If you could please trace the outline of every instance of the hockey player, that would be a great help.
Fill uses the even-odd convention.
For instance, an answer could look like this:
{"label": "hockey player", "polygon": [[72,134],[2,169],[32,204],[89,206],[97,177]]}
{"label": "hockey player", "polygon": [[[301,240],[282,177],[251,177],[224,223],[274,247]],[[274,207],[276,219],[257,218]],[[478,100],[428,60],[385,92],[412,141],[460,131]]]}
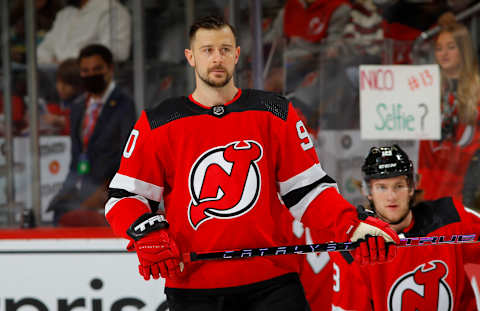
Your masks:
{"label": "hockey player", "polygon": [[[331,254],[333,265],[333,310],[386,310],[390,311],[439,310],[476,310],[473,292],[464,270],[464,263],[472,261],[478,262],[479,246],[474,244],[451,244],[449,245],[438,245],[403,247],[397,247],[397,255],[392,261],[375,265],[361,265],[347,252]],[[442,198],[435,201],[425,201],[413,206],[413,196],[415,187],[413,165],[404,151],[397,145],[371,148],[362,168],[364,183],[364,189],[370,202],[370,210],[359,208],[359,213],[368,214],[375,213],[376,217],[388,223],[400,236],[411,237],[425,236],[425,244],[434,244],[427,237],[443,236],[445,240],[450,240],[452,235],[467,234],[480,234],[480,215],[465,207],[460,203],[448,197]]]}
{"label": "hockey player", "polygon": [[[190,30],[190,48],[185,50],[186,59],[195,70],[196,88],[190,96],[168,99],[152,109],[144,111],[136,124],[126,145],[119,170],[110,184],[109,199],[106,205],[106,218],[117,235],[130,239],[129,250],[136,250],[139,260],[139,272],[145,279],[162,277],[166,278],[166,294],[170,310],[304,310],[308,308],[303,289],[297,275],[298,265],[288,256],[255,257],[230,260],[184,262],[181,254],[188,252],[206,252],[240,248],[281,246],[284,224],[279,224],[281,212],[285,209],[279,198],[278,193],[292,215],[309,227],[326,229],[334,232],[337,241],[358,240],[372,234],[369,244],[376,253],[372,258],[384,257],[386,252],[385,241],[399,243],[398,236],[387,224],[372,217],[359,221],[355,208],[338,193],[336,183],[320,167],[311,138],[292,106],[285,98],[271,93],[236,88],[232,77],[240,52],[233,28],[218,17],[206,17],[195,23]],[[157,214],[157,205],[163,199],[166,215]]]}

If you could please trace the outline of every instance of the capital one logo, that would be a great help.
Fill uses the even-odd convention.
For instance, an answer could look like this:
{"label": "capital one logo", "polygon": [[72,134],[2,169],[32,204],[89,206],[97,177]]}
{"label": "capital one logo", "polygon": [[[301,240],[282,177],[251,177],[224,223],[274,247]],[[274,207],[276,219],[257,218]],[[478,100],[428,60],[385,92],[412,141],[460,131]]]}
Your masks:
{"label": "capital one logo", "polygon": [[449,286],[445,280],[448,274],[448,267],[443,261],[437,260],[433,260],[419,266],[413,271],[407,273],[400,277],[394,284],[389,292],[388,301],[388,311],[451,311],[453,307],[453,303],[452,292]]}
{"label": "capital one logo", "polygon": [[263,150],[258,142],[251,140],[231,142],[227,145],[213,148],[202,154],[195,162],[189,174],[189,188],[191,199],[188,210],[188,217],[191,225],[196,231],[201,224],[210,219],[229,219],[241,216],[251,210],[255,204],[259,196],[261,188],[261,177],[257,162],[262,158]]}

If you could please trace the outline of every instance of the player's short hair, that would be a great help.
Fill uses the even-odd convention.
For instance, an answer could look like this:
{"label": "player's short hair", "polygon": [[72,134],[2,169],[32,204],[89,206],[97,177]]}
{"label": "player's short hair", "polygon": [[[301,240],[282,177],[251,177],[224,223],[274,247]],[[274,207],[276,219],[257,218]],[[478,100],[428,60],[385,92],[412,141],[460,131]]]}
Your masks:
{"label": "player's short hair", "polygon": [[78,58],[78,62],[79,62],[84,58],[93,56],[97,55],[100,56],[110,67],[113,63],[113,55],[109,48],[101,44],[91,44],[82,48],[79,54]]}
{"label": "player's short hair", "polygon": [[68,58],[59,64],[56,73],[56,81],[60,81],[73,87],[76,89],[80,89],[82,87],[82,83],[80,75],[80,71],[79,66],[76,59],[72,58]]}
{"label": "player's short hair", "polygon": [[234,36],[235,42],[237,41],[237,37],[235,28],[224,20],[223,17],[216,15],[209,15],[211,16],[206,16],[198,19],[191,25],[189,33],[189,39],[191,44],[195,36],[196,32],[200,29],[218,30],[228,26],[232,32]]}

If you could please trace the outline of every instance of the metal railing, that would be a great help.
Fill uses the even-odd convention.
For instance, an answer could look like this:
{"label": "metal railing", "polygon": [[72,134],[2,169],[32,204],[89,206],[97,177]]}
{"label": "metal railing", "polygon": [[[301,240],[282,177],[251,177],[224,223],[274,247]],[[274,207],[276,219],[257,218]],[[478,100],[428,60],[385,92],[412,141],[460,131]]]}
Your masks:
{"label": "metal railing", "polygon": [[[442,28],[438,25],[430,29],[421,33],[414,42],[412,50],[415,52],[417,51],[422,43],[436,35]],[[479,13],[480,11],[480,3],[466,9],[455,16],[456,17],[456,21],[460,22]],[[474,25],[472,27],[472,39],[477,41],[477,36],[474,34],[477,32],[476,27],[476,19],[473,20]],[[477,42],[473,42],[475,47]]]}

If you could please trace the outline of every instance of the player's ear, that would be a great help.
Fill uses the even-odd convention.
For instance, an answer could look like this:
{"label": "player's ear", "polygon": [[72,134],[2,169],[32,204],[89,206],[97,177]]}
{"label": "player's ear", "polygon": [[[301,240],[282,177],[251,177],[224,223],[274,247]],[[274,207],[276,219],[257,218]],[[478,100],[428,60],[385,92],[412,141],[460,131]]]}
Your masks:
{"label": "player's ear", "polygon": [[409,187],[409,197],[412,198],[414,196],[415,192],[415,191],[414,187]]}
{"label": "player's ear", "polygon": [[240,53],[240,46],[237,46],[235,49],[235,64],[237,64],[239,59]]}
{"label": "player's ear", "polygon": [[194,60],[194,56],[192,50],[188,49],[185,49],[184,52],[185,56],[187,60],[190,65],[190,66],[194,67],[195,63]]}

